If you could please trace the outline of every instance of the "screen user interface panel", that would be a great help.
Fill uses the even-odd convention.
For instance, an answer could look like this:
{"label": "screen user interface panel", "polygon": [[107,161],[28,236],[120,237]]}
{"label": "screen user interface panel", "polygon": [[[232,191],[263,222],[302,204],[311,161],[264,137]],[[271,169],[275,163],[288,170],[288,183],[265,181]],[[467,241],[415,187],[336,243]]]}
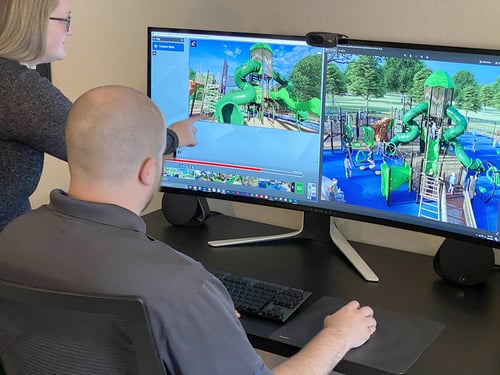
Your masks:
{"label": "screen user interface panel", "polygon": [[302,38],[230,35],[159,31],[151,33],[150,96],[165,114],[167,124],[203,113],[207,118],[196,123],[198,143],[196,147],[186,147],[178,149],[174,158],[166,158],[162,185],[272,200],[296,204],[301,201],[317,202],[319,198],[319,174],[322,136],[320,126],[321,111],[323,50],[308,46]]}

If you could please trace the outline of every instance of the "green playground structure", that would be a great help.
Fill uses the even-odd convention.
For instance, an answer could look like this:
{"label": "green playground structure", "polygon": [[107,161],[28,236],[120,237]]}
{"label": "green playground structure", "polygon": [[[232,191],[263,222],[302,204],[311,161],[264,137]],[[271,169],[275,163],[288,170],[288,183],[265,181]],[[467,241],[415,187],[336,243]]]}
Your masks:
{"label": "green playground structure", "polygon": [[[300,129],[300,122],[309,119],[309,113],[313,113],[319,118],[321,114],[321,103],[320,99],[314,97],[302,102],[294,100],[290,95],[288,90],[293,87],[292,83],[276,71],[266,70],[261,61],[255,59],[251,59],[237,67],[234,72],[234,82],[241,91],[231,92],[223,96],[215,105],[215,116],[218,122],[239,125],[243,125],[245,119],[244,115],[240,109],[240,106],[245,104],[254,103],[262,105],[264,100],[262,89],[260,86],[260,81],[253,80],[253,83],[247,81],[247,76],[253,74],[267,81],[274,80],[281,85],[277,91],[269,91],[269,99],[277,101],[283,102],[288,109],[295,113],[294,117],[299,131]],[[272,56],[273,51],[267,44],[255,44],[250,49],[251,53],[257,51],[261,51],[268,56]]]}
{"label": "green playground structure", "polygon": [[[440,139],[434,139],[428,136],[428,128],[419,126],[414,119],[421,115],[428,115],[430,107],[429,101],[425,101],[412,108],[403,115],[403,122],[407,127],[408,131],[395,135],[389,142],[388,149],[390,153],[394,153],[400,143],[409,143],[415,140],[419,135],[427,144],[427,150],[425,156],[426,163],[424,173],[429,174],[431,170],[437,171],[440,146],[441,142],[445,142],[453,147],[456,157],[464,167],[468,169],[482,171],[484,168],[480,159],[473,159],[467,155],[458,139],[460,135],[464,134],[467,128],[467,120],[454,106],[444,104],[446,116],[453,122],[454,126],[445,130]],[[455,88],[452,78],[445,71],[437,71],[428,77],[424,85],[426,88],[442,88],[452,90]]]}
{"label": "green playground structure", "polygon": [[255,100],[256,96],[256,88],[250,83],[246,81],[246,76],[252,73],[259,72],[262,66],[260,62],[255,60],[250,60],[236,68],[234,75],[234,80],[236,84],[241,91],[229,93],[223,96],[215,105],[215,115],[218,122],[223,123],[228,123],[238,125],[244,125],[244,116],[239,109],[239,105],[246,104]]}
{"label": "green playground structure", "polygon": [[389,167],[387,163],[383,162],[381,165],[381,192],[388,203],[390,193],[396,190],[404,184],[407,184],[409,191],[411,188],[412,168],[406,161],[403,166],[395,166]]}
{"label": "green playground structure", "polygon": [[295,118],[297,125],[301,121],[309,119],[309,113],[313,113],[319,118],[321,113],[321,103],[320,99],[315,97],[303,102],[299,102],[292,99],[289,94],[288,89],[293,87],[293,84],[277,72],[274,72],[273,79],[277,81],[280,85],[280,88],[276,91],[271,91],[269,94],[269,98],[273,100],[281,100],[287,107],[287,108],[295,113]]}

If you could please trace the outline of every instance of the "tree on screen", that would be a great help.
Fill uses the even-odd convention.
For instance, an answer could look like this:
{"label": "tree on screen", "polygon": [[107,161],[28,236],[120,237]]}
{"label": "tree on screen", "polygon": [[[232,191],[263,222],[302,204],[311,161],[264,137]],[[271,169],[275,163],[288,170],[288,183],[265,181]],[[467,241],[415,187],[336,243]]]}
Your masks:
{"label": "tree on screen", "polygon": [[492,85],[483,85],[480,90],[479,95],[479,99],[481,107],[482,105],[483,110],[487,107],[492,106],[494,102],[494,97],[495,93],[494,88]]}
{"label": "tree on screen", "polygon": [[424,84],[428,77],[432,74],[432,70],[426,67],[424,67],[414,74],[412,86],[409,93],[413,100],[413,103],[420,103],[424,101]]}
{"label": "tree on screen", "polygon": [[462,107],[465,111],[465,116],[468,116],[469,111],[476,111],[480,110],[481,106],[480,107],[479,92],[478,87],[472,85],[464,88],[462,94]]}
{"label": "tree on screen", "polygon": [[288,79],[293,83],[293,87],[291,91],[292,97],[293,95],[297,101],[305,101],[314,98],[320,98],[321,92],[321,79],[323,59],[321,55],[308,55],[299,61],[293,68]]}
{"label": "tree on screen", "polygon": [[360,96],[364,98],[366,103],[366,110],[368,114],[369,101],[373,96],[376,98],[381,97],[385,94],[384,81],[384,77],[382,69],[375,58],[371,56],[361,56],[357,59],[352,61],[348,66],[345,73],[346,81],[348,92],[354,95]]}
{"label": "tree on screen", "polygon": [[425,67],[421,60],[417,60],[394,58],[386,58],[385,63],[383,68],[385,85],[388,91],[400,93],[401,97],[405,95],[409,94],[412,87],[415,74]]}
{"label": "tree on screen", "polygon": [[333,97],[337,95],[341,95],[346,93],[347,89],[346,88],[345,79],[343,74],[337,66],[336,64],[331,63],[327,65],[326,91],[326,93],[329,94]]}
{"label": "tree on screen", "polygon": [[460,70],[454,74],[453,79],[456,87],[454,93],[454,99],[458,108],[463,107],[463,90],[469,86],[473,86],[477,87],[478,85],[475,79],[473,74],[469,71],[465,70]]}

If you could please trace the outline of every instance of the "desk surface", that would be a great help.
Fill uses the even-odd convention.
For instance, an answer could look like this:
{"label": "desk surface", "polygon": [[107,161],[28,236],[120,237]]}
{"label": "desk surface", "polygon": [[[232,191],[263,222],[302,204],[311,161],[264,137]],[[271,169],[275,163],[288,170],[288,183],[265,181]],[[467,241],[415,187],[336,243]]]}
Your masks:
{"label": "desk surface", "polygon": [[[356,299],[367,305],[444,323],[446,327],[406,374],[500,375],[500,272],[495,271],[484,286],[472,288],[456,286],[439,278],[433,270],[432,257],[358,243],[352,244],[380,278],[379,283],[369,283],[364,281],[333,244],[304,239],[295,239],[223,248],[212,248],[207,245],[208,240],[243,237],[284,232],[285,229],[221,215],[213,215],[200,227],[178,227],[170,225],[164,218],[160,210],[144,216],[149,234],[197,260],[207,267],[310,290],[313,294],[304,308],[323,296],[331,296],[347,300]],[[273,340],[269,337],[281,325],[259,319],[242,317],[242,322],[252,343],[256,348],[284,356],[290,356],[299,349]],[[372,374],[377,372],[343,361],[336,367],[339,372],[360,374]]]}

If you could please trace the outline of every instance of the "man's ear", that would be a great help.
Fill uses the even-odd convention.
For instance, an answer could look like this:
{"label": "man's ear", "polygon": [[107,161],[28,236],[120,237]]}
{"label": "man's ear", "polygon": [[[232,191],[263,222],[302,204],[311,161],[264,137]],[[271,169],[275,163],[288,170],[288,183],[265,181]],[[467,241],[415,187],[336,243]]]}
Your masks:
{"label": "man's ear", "polygon": [[155,183],[156,183],[156,166],[155,159],[152,157],[148,157],[148,158],[144,160],[140,168],[138,177],[140,182],[145,185],[151,185]]}

